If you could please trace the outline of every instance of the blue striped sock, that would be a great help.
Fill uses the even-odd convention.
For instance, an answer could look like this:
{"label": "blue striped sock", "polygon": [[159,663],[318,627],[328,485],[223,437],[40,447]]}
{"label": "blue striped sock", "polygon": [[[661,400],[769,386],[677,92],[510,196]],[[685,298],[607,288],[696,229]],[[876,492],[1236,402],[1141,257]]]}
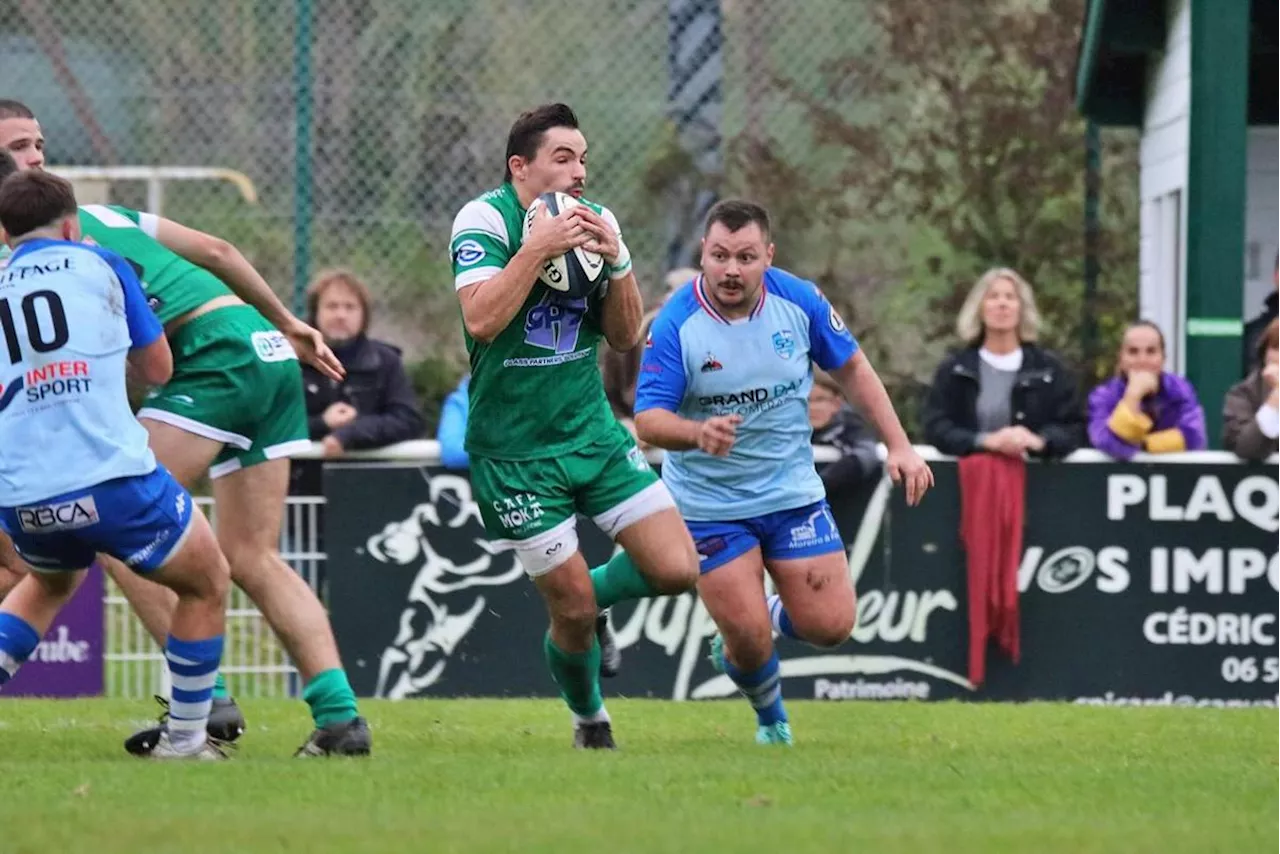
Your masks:
{"label": "blue striped sock", "polygon": [[741,671],[726,659],[726,673],[748,698],[757,715],[760,725],[768,725],[788,720],[783,704],[781,688],[780,665],[776,649],[766,663],[756,670],[748,672]]}
{"label": "blue striped sock", "polygon": [[171,742],[180,749],[193,749],[204,743],[208,716],[211,710],[213,691],[223,650],[224,639],[222,635],[195,641],[180,640],[170,635],[167,640],[165,654],[171,678],[172,687],[168,726]]}
{"label": "blue striped sock", "polygon": [[767,605],[772,625],[775,631],[782,636],[797,640],[803,640],[796,632],[778,594],[772,594],[767,599]]}
{"label": "blue striped sock", "polygon": [[0,686],[8,682],[16,673],[18,669],[32,654],[40,642],[40,636],[32,626],[20,617],[8,612],[0,612]]}

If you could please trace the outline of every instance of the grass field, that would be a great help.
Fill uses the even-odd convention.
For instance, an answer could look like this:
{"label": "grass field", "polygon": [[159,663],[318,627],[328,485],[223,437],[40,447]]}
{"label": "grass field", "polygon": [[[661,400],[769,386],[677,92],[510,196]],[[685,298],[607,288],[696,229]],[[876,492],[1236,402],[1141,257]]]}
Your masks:
{"label": "grass field", "polygon": [[1106,709],[1050,705],[791,703],[795,748],[759,748],[750,742],[753,721],[744,703],[611,702],[621,752],[606,754],[571,751],[565,712],[550,700],[365,702],[364,711],[374,729],[375,755],[371,760],[291,760],[309,728],[302,704],[267,700],[248,704],[250,729],[231,763],[162,764],[128,758],[119,744],[149,710],[135,701],[0,701],[0,853],[9,854],[152,852],[544,852],[737,851],[818,852],[1277,851],[1277,715],[1274,710]]}

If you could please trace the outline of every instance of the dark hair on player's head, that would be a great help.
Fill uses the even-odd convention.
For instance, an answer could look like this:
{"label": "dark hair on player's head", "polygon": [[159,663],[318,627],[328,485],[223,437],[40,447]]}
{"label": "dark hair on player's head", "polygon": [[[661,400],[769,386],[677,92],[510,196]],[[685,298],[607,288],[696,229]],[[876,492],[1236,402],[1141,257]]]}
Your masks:
{"label": "dark hair on player's head", "polygon": [[19,171],[19,167],[13,156],[6,150],[0,149],[0,185],[9,176]]}
{"label": "dark hair on player's head", "polygon": [[707,214],[704,232],[704,236],[716,222],[722,224],[731,232],[737,232],[751,223],[758,225],[767,244],[769,240],[771,228],[768,214],[764,207],[749,201],[733,199],[727,199],[716,203]]}
{"label": "dark hair on player's head", "polygon": [[31,109],[19,101],[7,99],[0,99],[0,120],[16,118],[27,119],[35,119],[35,115]]}
{"label": "dark hair on player's head", "polygon": [[72,185],[64,179],[50,173],[32,169],[9,176],[0,186],[0,226],[12,237],[19,237],[49,225],[64,217],[77,215],[77,205]]}
{"label": "dark hair on player's head", "polygon": [[510,158],[516,155],[530,161],[536,154],[546,132],[555,127],[579,128],[578,119],[572,108],[562,103],[554,103],[539,106],[520,115],[510,128],[506,150],[504,181],[512,181]]}

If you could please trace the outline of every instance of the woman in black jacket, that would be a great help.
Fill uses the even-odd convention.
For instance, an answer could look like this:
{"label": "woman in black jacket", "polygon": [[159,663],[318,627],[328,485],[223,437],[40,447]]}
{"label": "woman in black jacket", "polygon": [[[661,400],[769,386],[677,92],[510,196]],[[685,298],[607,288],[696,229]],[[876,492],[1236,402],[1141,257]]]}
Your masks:
{"label": "woman in black jacket", "polygon": [[1074,378],[1057,356],[1035,344],[1040,324],[1031,287],[1012,269],[996,268],[985,273],[972,288],[957,318],[957,332],[969,345],[945,358],[937,370],[924,409],[925,440],[944,454],[959,456],[981,451],[1017,456],[1063,457],[1085,444],[1086,435],[1083,409]]}

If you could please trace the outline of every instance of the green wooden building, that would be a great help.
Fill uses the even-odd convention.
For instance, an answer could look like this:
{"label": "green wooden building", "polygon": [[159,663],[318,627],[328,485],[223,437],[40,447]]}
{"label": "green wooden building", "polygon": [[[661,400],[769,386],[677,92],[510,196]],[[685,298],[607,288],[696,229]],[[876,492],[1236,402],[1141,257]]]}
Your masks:
{"label": "green wooden building", "polygon": [[1169,369],[1185,373],[1196,385],[1210,423],[1211,444],[1217,444],[1222,396],[1240,376],[1243,320],[1258,315],[1275,287],[1278,220],[1277,184],[1278,40],[1279,0],[1089,0],[1077,72],[1077,106],[1084,115],[1101,125],[1139,128],[1141,135],[1141,246],[1138,279],[1142,315],[1159,323],[1169,343]]}

